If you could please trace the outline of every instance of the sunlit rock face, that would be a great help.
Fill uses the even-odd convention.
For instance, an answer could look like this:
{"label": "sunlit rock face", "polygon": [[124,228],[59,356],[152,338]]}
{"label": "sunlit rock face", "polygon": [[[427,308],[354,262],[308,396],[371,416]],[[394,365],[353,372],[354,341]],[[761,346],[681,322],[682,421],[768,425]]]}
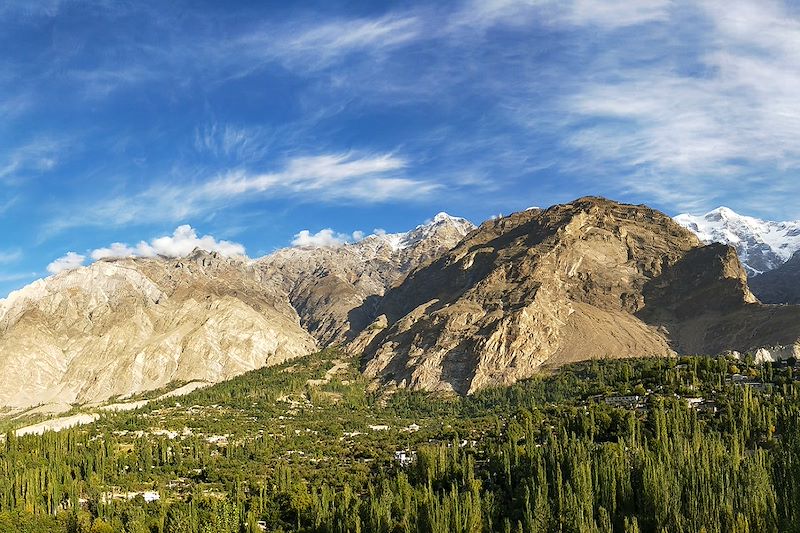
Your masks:
{"label": "sunlit rock face", "polygon": [[645,356],[667,356],[677,353],[716,353],[729,348],[744,351],[759,346],[793,343],[800,335],[800,310],[793,308],[775,309],[761,306],[748,289],[746,273],[732,247],[715,243],[705,247],[697,237],[665,215],[644,206],[625,205],[598,198],[587,198],[541,210],[530,210],[485,223],[452,250],[429,265],[411,272],[403,283],[388,292],[373,313],[377,320],[350,345],[353,351],[364,354],[364,371],[386,385],[470,393],[486,386],[508,384],[531,376],[544,367],[585,359]]}
{"label": "sunlit rock face", "polygon": [[197,379],[212,382],[228,379],[243,372],[312,352],[318,347],[313,337],[301,328],[297,315],[283,294],[262,284],[257,270],[245,260],[224,258],[215,253],[197,251],[182,259],[129,259],[99,262],[38,281],[12,294],[0,303],[0,367],[4,376],[0,388],[0,406],[24,407],[44,403],[87,403],[159,388],[171,382]]}

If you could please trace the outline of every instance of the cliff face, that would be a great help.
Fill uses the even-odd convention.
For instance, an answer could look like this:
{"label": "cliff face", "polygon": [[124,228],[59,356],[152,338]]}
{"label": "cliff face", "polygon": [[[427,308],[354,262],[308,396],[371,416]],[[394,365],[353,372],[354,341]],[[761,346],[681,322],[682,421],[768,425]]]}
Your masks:
{"label": "cliff face", "polygon": [[3,370],[3,385],[0,389],[0,405],[22,407],[44,403],[85,403],[158,388],[174,381],[203,380],[212,382],[227,379],[243,372],[312,352],[318,347],[314,339],[299,326],[299,319],[283,295],[262,286],[256,271],[243,261],[222,258],[215,254],[198,252],[179,260],[149,259],[102,261],[40,281],[12,294],[0,303],[0,366]]}
{"label": "cliff face", "polygon": [[[569,204],[525,212],[485,224],[442,258],[409,274],[402,284],[388,292],[374,314],[379,318],[352,343],[351,350],[364,353],[364,372],[386,383],[415,388],[468,393],[489,385],[506,384],[531,376],[544,365],[558,365],[575,360],[602,357],[663,356],[678,352],[715,353],[723,349],[745,350],[758,345],[797,340],[800,315],[795,308],[783,311],[760,306],[747,288],[747,277],[732,248],[721,245],[703,247],[697,237],[660,213],[643,206],[624,205],[597,198],[584,198]],[[774,320],[790,327],[787,332],[767,326]]]}

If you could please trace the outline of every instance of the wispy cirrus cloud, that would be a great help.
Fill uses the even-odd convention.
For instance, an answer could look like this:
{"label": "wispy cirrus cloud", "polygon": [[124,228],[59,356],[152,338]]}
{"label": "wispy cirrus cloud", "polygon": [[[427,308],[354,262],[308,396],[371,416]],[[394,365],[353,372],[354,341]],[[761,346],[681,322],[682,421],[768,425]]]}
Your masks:
{"label": "wispy cirrus cloud", "polygon": [[[0,101],[19,93],[22,112],[0,102],[0,116],[13,116],[1,130],[23,129],[25,113],[51,122],[44,131],[83,127],[93,138],[80,140],[87,152],[63,165],[64,150],[16,152],[15,141],[0,148],[0,182],[38,175],[53,179],[38,191],[22,191],[25,208],[43,205],[44,234],[85,226],[112,227],[191,222],[216,216],[231,221],[233,212],[252,221],[316,202],[323,211],[340,204],[368,211],[379,202],[396,211],[413,210],[415,201],[459,202],[472,217],[590,193],[655,203],[666,210],[703,210],[738,198],[737,209],[773,205],[800,192],[795,173],[800,159],[795,91],[800,85],[797,9],[789,2],[745,0],[732,2],[671,0],[468,0],[444,6],[417,2],[315,11],[296,5],[276,13],[265,7],[190,10],[178,5],[108,2],[91,5],[97,24],[78,32],[85,10],[73,2],[53,2],[37,16],[60,16],[50,44],[32,39],[0,61]],[[327,228],[329,218],[300,227]]]}
{"label": "wispy cirrus cloud", "polygon": [[0,155],[0,181],[8,182],[15,182],[32,174],[39,174],[53,169],[58,163],[63,151],[67,148],[69,142],[48,138],[38,138],[9,148],[4,155]]}
{"label": "wispy cirrus cloud", "polygon": [[[375,60],[400,47],[414,42],[427,27],[412,11],[372,17],[323,19],[300,12],[297,16],[280,22],[268,21],[244,25],[234,32],[219,33],[200,21],[187,34],[174,27],[175,38],[158,47],[142,45],[137,38],[119,36],[107,59],[93,66],[68,69],[67,76],[85,97],[104,98],[121,89],[172,79],[182,84],[220,84],[275,65],[282,65],[298,73],[308,73],[332,67],[357,54],[361,56],[359,60]],[[158,25],[163,24],[163,9],[150,10],[140,4],[141,15]],[[120,10],[112,4],[104,8],[113,13]],[[122,65],[118,59],[119,54],[127,58]]]}
{"label": "wispy cirrus cloud", "polygon": [[297,27],[278,32],[278,38],[274,38],[275,32],[263,31],[268,28],[261,28],[230,43],[230,46],[238,48],[254,57],[285,62],[297,68],[322,68],[355,52],[367,52],[372,55],[382,53],[415,40],[420,34],[421,22],[416,16],[405,14],[392,14],[371,18],[342,19],[317,23],[300,23]]}
{"label": "wispy cirrus cloud", "polygon": [[[639,43],[623,36],[597,54],[579,75],[569,77],[565,92],[556,100],[562,118],[553,125],[563,144],[581,154],[562,167],[576,173],[589,171],[607,178],[615,189],[680,209],[708,208],[727,194],[758,207],[783,195],[789,179],[784,173],[800,167],[800,148],[795,141],[800,133],[800,112],[795,111],[796,91],[800,84],[800,19],[783,2],[719,2],[711,0],[693,4],[682,2],[657,2],[642,10],[629,13],[635,23],[638,11],[646,22],[657,24]],[[626,9],[615,2],[575,4],[586,4],[581,16],[569,19],[573,24],[598,27],[607,32],[618,31]],[[790,188],[800,195],[800,184]]]}
{"label": "wispy cirrus cloud", "polygon": [[0,250],[0,264],[4,264],[13,263],[19,261],[23,256],[22,250],[18,249],[12,250]]}
{"label": "wispy cirrus cloud", "polygon": [[392,154],[360,155],[352,153],[296,157],[289,160],[281,170],[265,173],[255,173],[244,170],[231,171],[213,178],[193,183],[157,183],[138,193],[102,199],[53,219],[46,230],[51,233],[74,227],[101,225],[115,226],[163,221],[175,221],[208,214],[220,209],[247,202],[272,198],[290,198],[300,202],[331,202],[338,201],[374,203],[390,201],[423,199],[441,187],[439,183],[405,177],[402,172],[407,165],[405,160]]}
{"label": "wispy cirrus cloud", "polygon": [[198,153],[209,154],[217,158],[231,160],[241,163],[257,162],[266,156],[271,145],[272,135],[268,134],[263,127],[256,127],[238,126],[231,124],[222,124],[213,122],[201,127],[195,128],[194,147]]}
{"label": "wispy cirrus cloud", "polygon": [[596,26],[606,29],[616,29],[654,22],[662,22],[668,20],[670,16],[669,9],[675,5],[674,0],[574,0],[565,2],[558,2],[561,7],[560,20],[571,24]]}

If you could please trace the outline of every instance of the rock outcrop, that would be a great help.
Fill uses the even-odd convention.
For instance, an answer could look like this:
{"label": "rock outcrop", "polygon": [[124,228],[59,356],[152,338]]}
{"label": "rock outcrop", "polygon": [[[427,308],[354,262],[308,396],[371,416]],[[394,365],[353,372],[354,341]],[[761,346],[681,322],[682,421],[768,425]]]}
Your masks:
{"label": "rock outcrop", "polygon": [[696,236],[665,215],[644,206],[625,205],[598,198],[584,198],[568,204],[524,212],[487,222],[443,257],[410,273],[402,284],[387,292],[374,314],[377,318],[349,347],[363,356],[364,372],[384,383],[428,390],[450,390],[466,394],[490,385],[508,384],[535,374],[540,368],[588,358],[650,356],[666,356],[676,353],[716,353],[727,349],[745,351],[767,345],[790,345],[800,337],[800,308],[762,306],[748,290],[746,274],[731,246],[716,244],[704,247]]}

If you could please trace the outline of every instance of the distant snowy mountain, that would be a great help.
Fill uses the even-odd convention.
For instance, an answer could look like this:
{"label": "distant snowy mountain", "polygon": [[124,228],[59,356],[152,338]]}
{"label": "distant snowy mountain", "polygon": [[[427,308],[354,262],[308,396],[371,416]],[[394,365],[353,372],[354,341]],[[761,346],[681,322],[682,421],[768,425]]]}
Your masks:
{"label": "distant snowy mountain", "polygon": [[706,243],[717,242],[728,244],[734,247],[750,276],[775,269],[790,259],[794,253],[800,249],[800,221],[788,221],[782,222],[766,221],[752,217],[740,215],[726,207],[720,207],[702,216],[682,214],[675,217],[676,222],[697,234],[700,239]]}
{"label": "distant snowy mountain", "polygon": [[413,248],[422,243],[430,240],[438,248],[443,238],[452,247],[465,235],[477,227],[474,224],[464,218],[452,216],[444,212],[440,212],[431,219],[409,231],[397,233],[374,233],[355,243],[346,244],[350,249],[357,251],[369,259],[374,255],[376,249],[387,247],[394,252],[400,252],[409,248]]}

